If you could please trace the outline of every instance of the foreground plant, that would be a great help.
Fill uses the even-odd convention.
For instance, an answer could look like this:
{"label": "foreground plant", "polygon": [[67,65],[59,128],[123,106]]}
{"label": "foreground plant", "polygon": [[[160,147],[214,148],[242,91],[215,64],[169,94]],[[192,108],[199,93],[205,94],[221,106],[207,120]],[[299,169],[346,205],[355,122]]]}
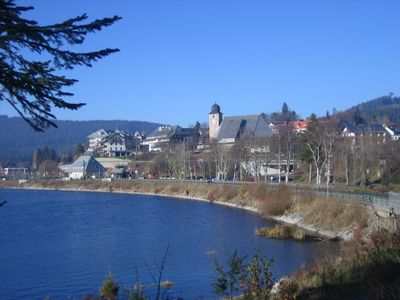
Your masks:
{"label": "foreground plant", "polygon": [[215,269],[218,275],[213,285],[215,293],[229,297],[229,299],[233,299],[235,294],[241,294],[243,299],[268,299],[269,296],[274,283],[273,275],[271,271],[271,268],[273,261],[266,257],[262,257],[258,251],[248,262],[247,260],[247,256],[242,256],[236,251],[232,254],[228,255],[228,259],[227,263],[228,267],[227,271],[216,259],[214,261]]}
{"label": "foreground plant", "polygon": [[105,280],[101,288],[100,289],[101,296],[108,300],[114,300],[118,298],[119,286],[117,282],[114,278],[111,272],[110,271],[108,275],[107,275]]}

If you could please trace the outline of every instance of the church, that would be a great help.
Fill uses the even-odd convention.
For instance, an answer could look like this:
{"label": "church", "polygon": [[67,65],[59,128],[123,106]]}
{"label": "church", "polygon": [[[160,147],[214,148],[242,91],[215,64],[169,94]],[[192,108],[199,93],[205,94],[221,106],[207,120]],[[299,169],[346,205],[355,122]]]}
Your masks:
{"label": "church", "polygon": [[250,139],[254,138],[258,139],[271,137],[274,133],[265,120],[261,115],[255,115],[233,116],[223,117],[223,114],[219,105],[215,103],[211,108],[209,115],[209,135],[210,141],[215,140],[221,144],[233,144],[242,139]]}

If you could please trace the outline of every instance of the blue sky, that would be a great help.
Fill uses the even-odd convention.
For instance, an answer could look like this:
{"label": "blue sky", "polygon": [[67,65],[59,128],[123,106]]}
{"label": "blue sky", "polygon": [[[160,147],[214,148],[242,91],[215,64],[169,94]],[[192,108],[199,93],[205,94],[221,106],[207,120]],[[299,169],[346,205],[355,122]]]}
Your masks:
{"label": "blue sky", "polygon": [[[78,111],[55,110],[58,119],[82,120],[97,119],[116,119],[143,120],[187,126],[198,120],[205,121],[211,105],[217,101],[225,115],[254,114],[279,111],[284,101],[304,118],[314,112],[320,115],[333,108],[344,109],[358,103],[393,92],[400,95],[400,27],[398,23],[400,1],[350,1],[282,1],[164,0],[155,1],[149,0],[134,1],[70,0],[20,0],[17,4],[34,6],[35,10],[24,15],[45,24],[56,22],[85,13],[92,19],[119,14],[123,19],[116,24],[89,37],[84,46],[76,50],[92,50],[104,47],[119,47],[121,51],[95,64],[93,68],[78,68],[69,74],[80,81],[72,90],[75,94],[74,102],[86,101],[87,105]],[[1,113],[12,115],[13,111],[1,102]]]}

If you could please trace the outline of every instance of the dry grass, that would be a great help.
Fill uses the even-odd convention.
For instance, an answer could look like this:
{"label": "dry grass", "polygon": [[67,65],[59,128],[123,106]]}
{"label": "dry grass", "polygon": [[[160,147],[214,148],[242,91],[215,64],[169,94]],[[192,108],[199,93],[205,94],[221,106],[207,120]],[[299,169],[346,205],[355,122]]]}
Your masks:
{"label": "dry grass", "polygon": [[336,230],[339,228],[358,227],[362,229],[367,226],[368,214],[368,208],[362,205],[356,203],[340,200],[319,198],[315,198],[311,200],[296,199],[296,208],[300,215],[303,216],[303,222],[310,224],[318,224],[328,230]]}
{"label": "dry grass", "polygon": [[292,201],[292,197],[289,192],[286,186],[282,185],[277,186],[277,188],[272,190],[270,189],[266,189],[264,184],[264,190],[263,192],[259,186],[254,191],[254,198],[256,198],[259,205],[260,210],[263,215],[268,216],[276,216],[281,215],[288,211],[291,207],[293,202]]}
{"label": "dry grass", "polygon": [[281,292],[274,298],[281,299],[378,299],[397,299],[400,292],[400,276],[398,269],[400,266],[400,233],[392,234],[382,231],[372,236],[370,242],[366,244],[354,243],[347,243],[338,257],[318,261],[313,266],[299,270],[297,273],[284,280],[281,288]]}
{"label": "dry grass", "polygon": [[306,234],[304,230],[296,226],[287,224],[279,224],[274,227],[265,227],[257,229],[256,230],[256,234],[257,236],[261,236],[269,238],[280,239],[287,239],[292,238],[298,240],[305,240],[306,238]]}

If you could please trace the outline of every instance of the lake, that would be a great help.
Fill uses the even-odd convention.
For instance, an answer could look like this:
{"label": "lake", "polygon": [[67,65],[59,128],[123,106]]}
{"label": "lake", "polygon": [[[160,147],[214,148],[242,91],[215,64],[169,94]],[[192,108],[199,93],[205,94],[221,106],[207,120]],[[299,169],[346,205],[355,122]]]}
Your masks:
{"label": "lake", "polygon": [[254,235],[255,228],[273,224],[251,212],[204,202],[167,197],[108,193],[0,189],[0,201],[8,201],[0,210],[0,299],[42,299],[48,295],[53,299],[80,299],[87,294],[97,295],[106,275],[111,271],[122,287],[133,286],[136,278],[135,271],[137,267],[142,285],[151,286],[149,271],[154,271],[169,246],[163,279],[173,281],[175,285],[171,292],[175,296],[181,296],[185,299],[213,299],[212,282],[216,275],[213,265],[213,257],[223,262],[227,252],[237,250],[242,254],[252,255],[258,250],[264,255],[274,259],[273,272],[277,279],[296,270],[337,245],[330,242],[314,242],[304,243],[286,240],[272,240],[258,237]]}

